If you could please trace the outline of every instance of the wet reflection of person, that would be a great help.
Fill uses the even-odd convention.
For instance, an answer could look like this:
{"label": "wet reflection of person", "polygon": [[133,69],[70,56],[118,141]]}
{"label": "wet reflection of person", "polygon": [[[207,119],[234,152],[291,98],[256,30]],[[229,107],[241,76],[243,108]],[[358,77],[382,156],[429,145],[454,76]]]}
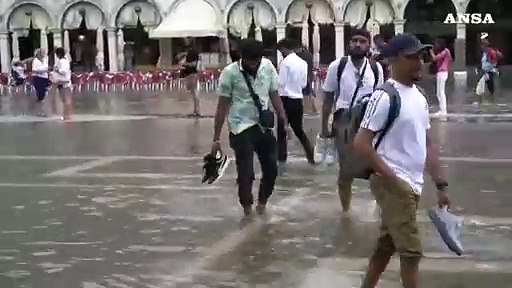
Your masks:
{"label": "wet reflection of person", "polygon": [[[229,138],[230,146],[234,150],[236,166],[239,201],[244,210],[246,216],[252,214],[253,197],[252,192],[252,185],[255,178],[253,159],[256,152],[260,162],[262,175],[260,183],[256,210],[260,215],[265,212],[267,202],[273,191],[277,174],[277,143],[270,126],[273,126],[273,121],[263,121],[263,115],[272,116],[269,107],[271,103],[279,118],[287,125],[287,121],[281,100],[278,93],[278,77],[277,72],[271,61],[263,57],[263,43],[250,39],[245,39],[240,43],[241,61],[232,63],[224,68],[219,78],[219,96],[214,122],[214,135],[211,151],[214,156],[221,150],[220,137],[225,118],[228,117]],[[251,87],[254,93],[250,93]]]}

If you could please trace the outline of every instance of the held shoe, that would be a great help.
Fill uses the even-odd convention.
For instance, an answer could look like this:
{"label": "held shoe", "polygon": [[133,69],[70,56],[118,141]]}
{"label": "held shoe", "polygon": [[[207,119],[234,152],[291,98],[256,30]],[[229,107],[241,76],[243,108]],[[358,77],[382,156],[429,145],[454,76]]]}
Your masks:
{"label": "held shoe", "polygon": [[460,256],[463,252],[463,247],[460,240],[460,236],[463,222],[461,217],[456,216],[448,211],[447,207],[433,207],[428,213],[431,220],[440,235],[442,239],[451,251]]}
{"label": "held shoe", "polygon": [[223,176],[229,164],[229,158],[225,155],[224,155],[219,152],[218,151],[217,155],[212,155],[214,154],[209,153],[204,156],[203,163],[203,176],[202,183],[214,184]]}

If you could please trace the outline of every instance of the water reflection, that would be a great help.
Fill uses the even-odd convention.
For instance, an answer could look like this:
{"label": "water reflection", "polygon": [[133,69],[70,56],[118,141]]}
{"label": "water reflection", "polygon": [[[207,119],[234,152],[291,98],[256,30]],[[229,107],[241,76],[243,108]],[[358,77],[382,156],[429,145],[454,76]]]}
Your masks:
{"label": "water reflection", "polygon": [[[186,132],[187,134],[188,152],[192,154],[200,154],[205,152],[206,151],[201,151],[199,143],[199,138],[203,135],[200,135],[200,121],[199,119],[195,119],[193,120],[188,122],[187,124],[187,128]],[[210,123],[206,123],[204,124],[208,124]]]}

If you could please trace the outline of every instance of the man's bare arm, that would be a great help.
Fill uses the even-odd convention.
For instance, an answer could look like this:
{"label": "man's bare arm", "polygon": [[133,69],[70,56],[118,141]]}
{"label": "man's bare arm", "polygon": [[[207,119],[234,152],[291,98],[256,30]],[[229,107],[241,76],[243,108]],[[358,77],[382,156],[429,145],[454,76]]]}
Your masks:
{"label": "man's bare arm", "polygon": [[269,94],[271,103],[279,118],[286,124],[288,123],[287,117],[286,116],[281,98],[279,95],[278,91],[271,91]]}
{"label": "man's bare arm", "polygon": [[324,92],[324,97],[322,107],[321,123],[321,127],[323,132],[327,132],[329,129],[328,124],[329,118],[332,112],[334,102],[335,94],[334,92]]}
{"label": "man's bare arm", "polygon": [[360,128],[355,137],[353,145],[355,153],[365,158],[369,163],[371,167],[374,171],[382,176],[392,178],[396,178],[396,176],[392,169],[379,157],[377,153],[372,144],[375,134],[373,131],[364,128]]}
{"label": "man's bare arm", "polygon": [[427,171],[430,175],[433,182],[437,184],[437,183],[441,183],[446,181],[441,168],[440,161],[440,149],[439,145],[435,144],[432,139],[430,130],[427,130],[427,138],[426,142],[427,152],[426,165]]}
{"label": "man's bare arm", "polygon": [[214,134],[213,141],[215,142],[220,140],[220,137],[225,120],[226,117],[230,107],[231,99],[227,97],[219,96],[218,98],[218,102],[216,111],[214,119]]}

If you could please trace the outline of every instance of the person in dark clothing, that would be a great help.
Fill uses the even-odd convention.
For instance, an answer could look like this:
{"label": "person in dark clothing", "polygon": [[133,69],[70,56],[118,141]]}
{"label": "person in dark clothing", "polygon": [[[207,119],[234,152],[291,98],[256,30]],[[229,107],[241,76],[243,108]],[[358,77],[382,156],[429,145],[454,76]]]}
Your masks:
{"label": "person in dark clothing", "polygon": [[316,106],[315,99],[314,83],[313,62],[314,58],[312,53],[304,46],[300,46],[295,52],[298,56],[306,62],[308,66],[308,73],[307,86],[303,90],[305,106],[311,109],[311,113],[318,113]]}
{"label": "person in dark clothing", "polygon": [[[308,66],[306,62],[298,56],[295,52],[298,46],[294,39],[285,38],[278,42],[278,48],[284,58],[280,63],[279,72],[279,93],[281,97],[286,115],[290,125],[294,133],[301,143],[305,151],[307,160],[310,164],[314,164],[313,147],[304,131],[303,122],[303,92],[308,83]],[[284,172],[287,158],[287,140],[286,135],[287,124],[278,121],[277,133],[278,135],[278,159],[281,172]]]}
{"label": "person in dark clothing", "polygon": [[181,66],[181,77],[185,79],[186,88],[191,94],[193,98],[193,116],[200,116],[200,106],[199,99],[197,94],[198,70],[197,66],[199,61],[199,52],[196,48],[194,44],[193,38],[184,38],[184,42],[186,49],[185,53],[180,54],[179,58],[179,63]]}
{"label": "person in dark clothing", "polygon": [[224,68],[219,78],[218,101],[214,121],[214,133],[211,154],[216,155],[222,151],[220,139],[222,128],[226,119],[229,130],[229,142],[234,154],[236,165],[239,202],[247,216],[252,215],[254,202],[252,191],[255,178],[254,167],[254,155],[256,154],[260,163],[262,176],[260,182],[256,210],[258,214],[264,214],[267,203],[274,189],[277,173],[277,143],[272,131],[273,119],[268,122],[262,121],[263,115],[274,115],[269,109],[271,104],[278,116],[280,122],[288,123],[281,99],[278,93],[278,75],[275,68],[269,59],[263,57],[263,47],[262,43],[249,38],[240,42],[241,61],[231,63]]}

